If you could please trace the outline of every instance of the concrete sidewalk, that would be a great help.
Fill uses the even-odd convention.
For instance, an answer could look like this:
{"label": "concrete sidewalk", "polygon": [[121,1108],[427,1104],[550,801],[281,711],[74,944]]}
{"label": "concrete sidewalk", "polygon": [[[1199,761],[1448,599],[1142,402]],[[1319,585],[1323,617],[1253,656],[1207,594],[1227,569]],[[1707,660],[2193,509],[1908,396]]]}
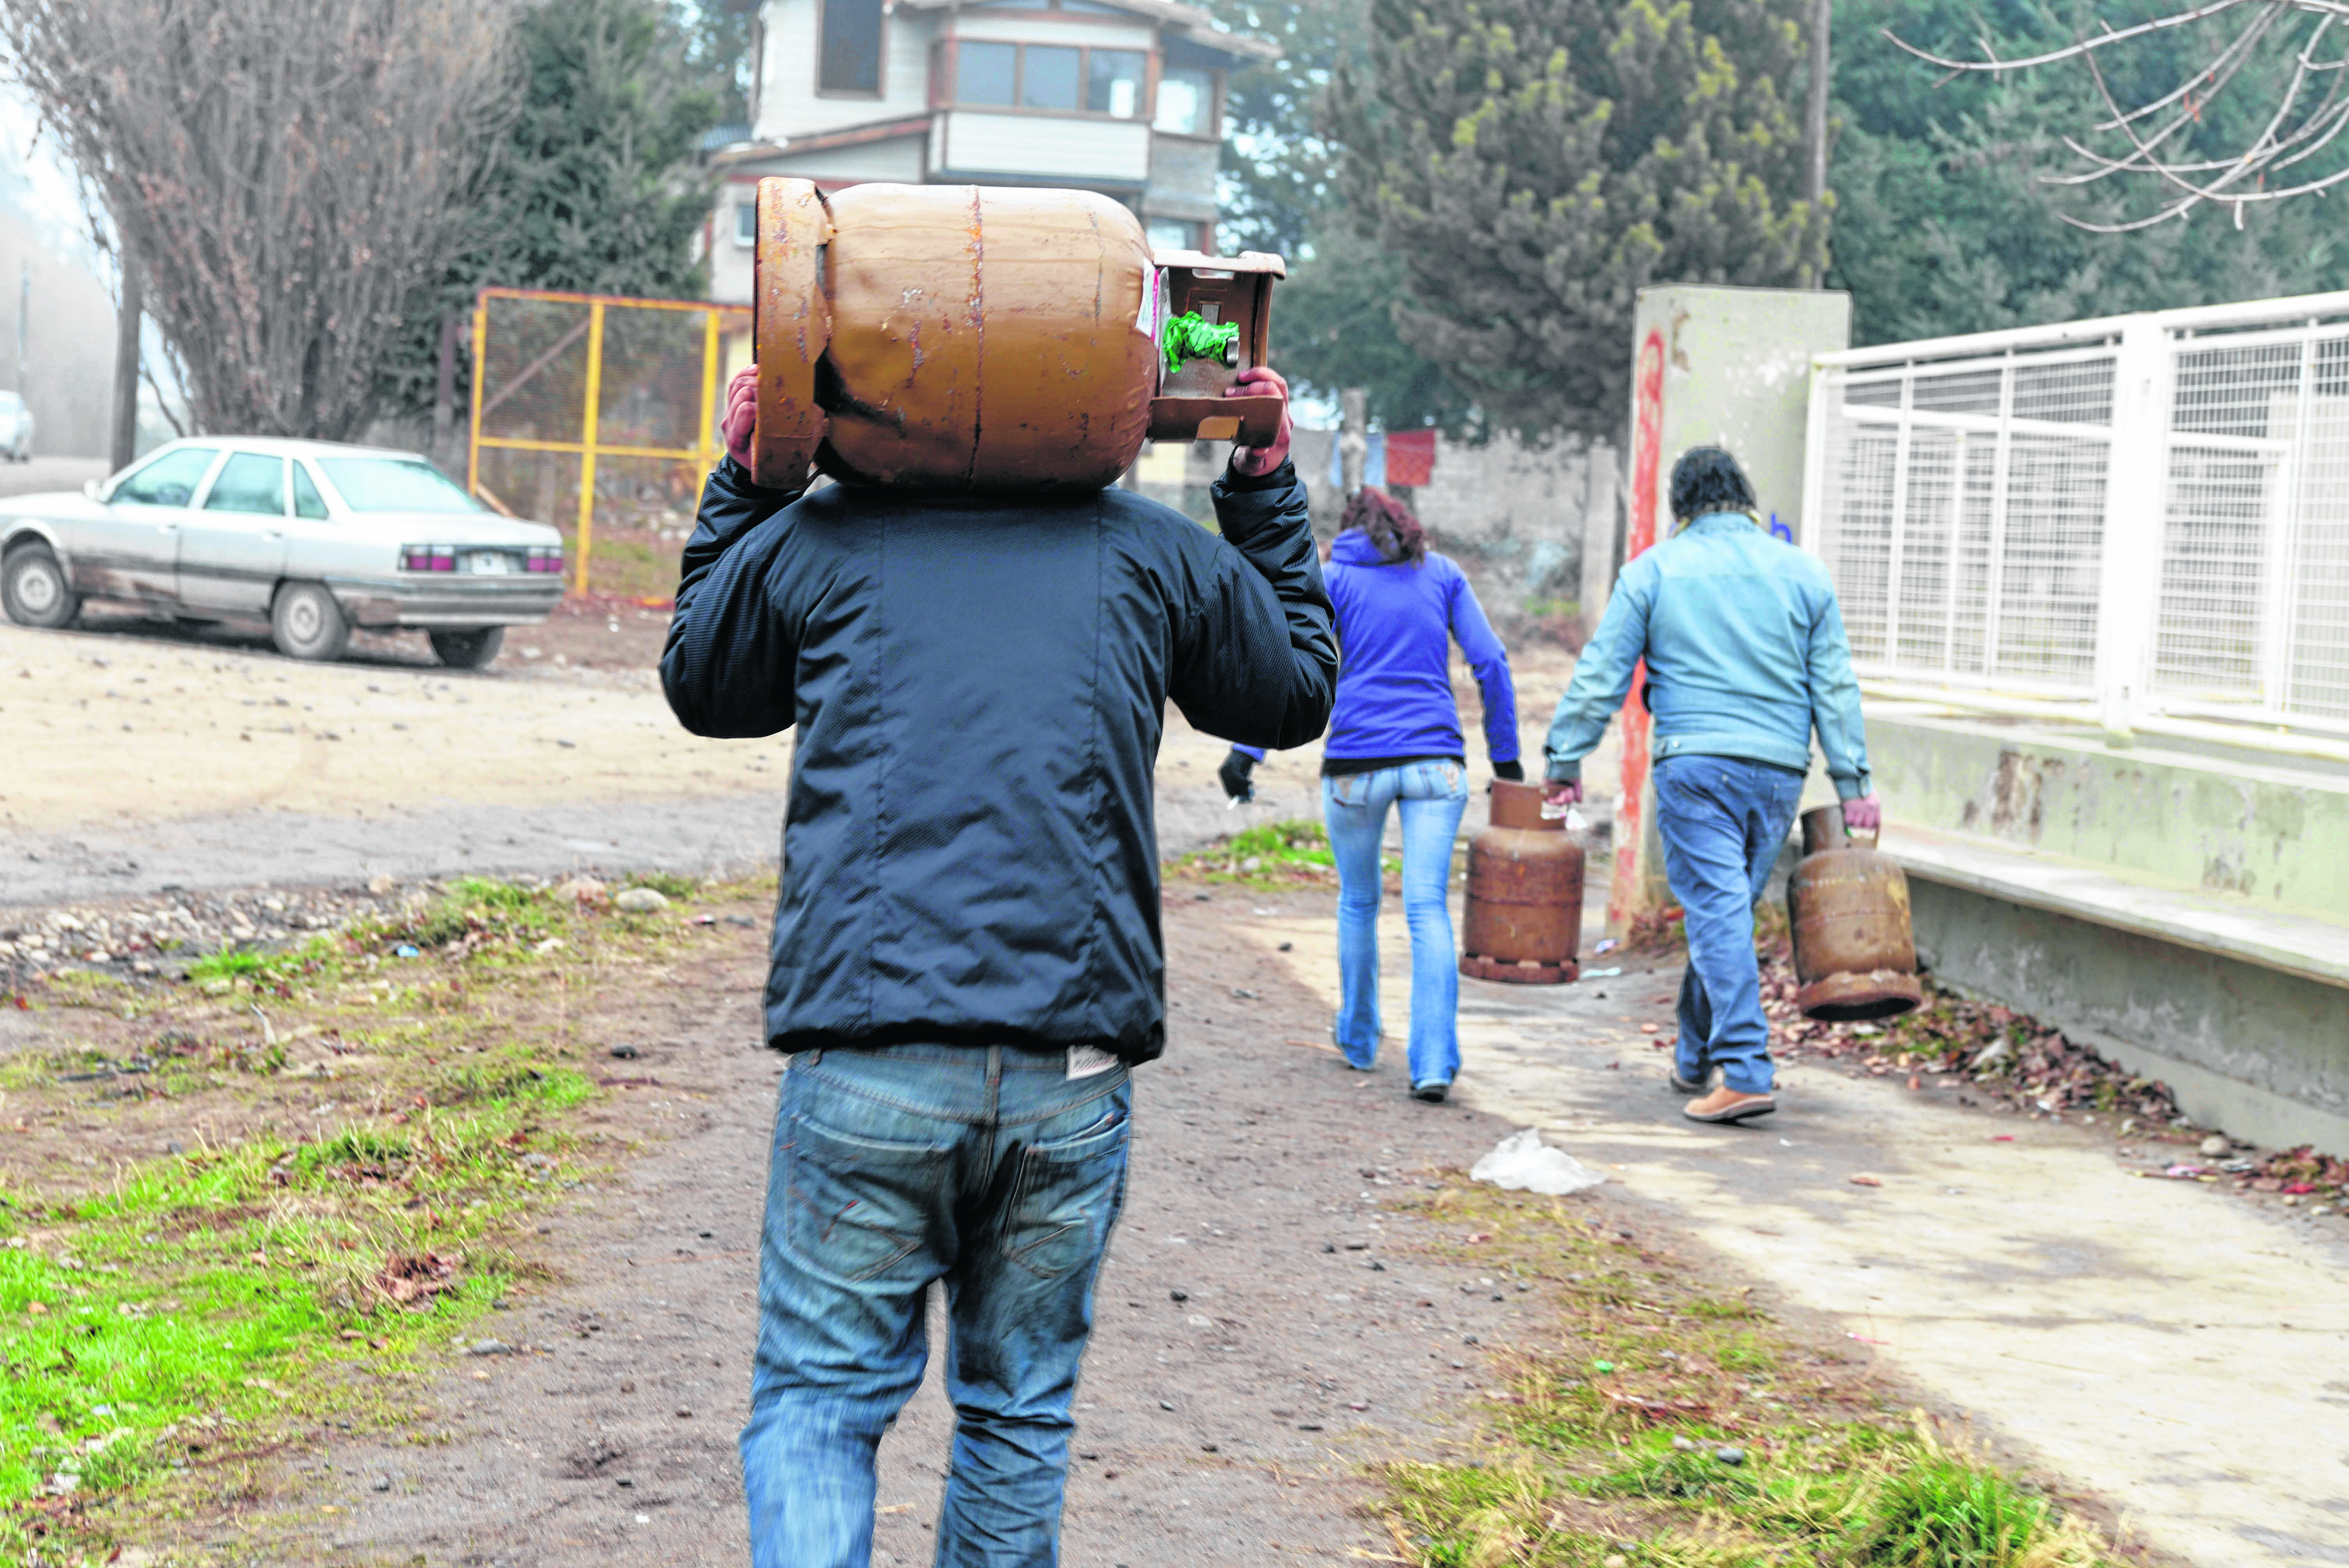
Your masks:
{"label": "concrete sidewalk", "polygon": [[[1556,988],[1463,982],[1461,1100],[1518,1125],[1533,1124],[1800,1306],[1826,1314],[1894,1375],[2114,1505],[2127,1528],[2158,1549],[2204,1568],[2349,1563],[2349,1221],[2282,1217],[2189,1182],[2139,1179],[2116,1161],[2110,1132],[1957,1108],[1951,1095],[1805,1061],[1781,1074],[1782,1110],[1744,1131],[1689,1124],[1661,1080],[1679,968],[1633,961],[1622,975]],[[1262,920],[1239,929],[1336,1006],[1333,921]],[[1391,903],[1382,925],[1386,1050],[1401,1052],[1410,969],[1400,912]]]}

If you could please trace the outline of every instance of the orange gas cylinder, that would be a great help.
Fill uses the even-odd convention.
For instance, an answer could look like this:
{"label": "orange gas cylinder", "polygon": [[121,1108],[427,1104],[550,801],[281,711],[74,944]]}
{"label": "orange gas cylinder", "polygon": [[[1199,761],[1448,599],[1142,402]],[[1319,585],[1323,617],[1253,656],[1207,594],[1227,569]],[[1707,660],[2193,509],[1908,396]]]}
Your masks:
{"label": "orange gas cylinder", "polygon": [[[1098,490],[1117,481],[1147,438],[1272,439],[1280,410],[1275,397],[1219,398],[1242,368],[1265,362],[1268,290],[1279,258],[1154,257],[1134,214],[1105,195],[1071,190],[862,184],[823,195],[808,181],[768,178],[759,182],[754,339],[759,375],[752,477],[764,487],[799,488],[812,465],[843,480],[943,491]],[[1169,308],[1195,296],[1206,304],[1189,313],[1223,328],[1208,358],[1184,358],[1185,338],[1166,335]],[[1184,422],[1185,410],[1220,398]]]}
{"label": "orange gas cylinder", "polygon": [[1564,820],[1543,818],[1539,785],[1495,779],[1490,791],[1489,825],[1470,842],[1461,974],[1471,977],[1516,983],[1553,984],[1575,981],[1584,882],[1584,851],[1565,830]]}
{"label": "orange gas cylinder", "polygon": [[1826,1021],[1878,1020],[1905,1014],[1921,1004],[1905,874],[1897,862],[1876,849],[1852,845],[1838,805],[1816,808],[1801,815],[1805,854],[1789,879],[1787,892],[1795,968],[1800,985],[1795,1003],[1806,1017]]}

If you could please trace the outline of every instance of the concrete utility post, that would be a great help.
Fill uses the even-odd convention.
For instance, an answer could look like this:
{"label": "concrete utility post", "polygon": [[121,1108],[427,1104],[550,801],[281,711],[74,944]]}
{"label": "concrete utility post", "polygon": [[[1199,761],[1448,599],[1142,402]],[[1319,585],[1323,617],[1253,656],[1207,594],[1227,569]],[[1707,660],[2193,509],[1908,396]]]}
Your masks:
{"label": "concrete utility post", "polygon": [[[1754,485],[1764,519],[1802,516],[1811,356],[1848,346],[1850,300],[1844,293],[1660,284],[1639,291],[1635,311],[1630,462],[1627,479],[1625,560],[1630,560],[1670,536],[1669,476],[1679,455],[1698,443],[1723,445],[1740,459]],[[1613,872],[1607,924],[1619,937],[1661,914],[1671,903],[1650,792],[1651,719],[1642,693],[1644,676],[1636,679],[1620,715],[1621,779],[1613,823]]]}
{"label": "concrete utility post", "polygon": [[119,253],[121,274],[114,375],[110,463],[117,471],[128,466],[136,454],[141,327],[143,310],[141,275],[134,258],[126,245]]}
{"label": "concrete utility post", "polygon": [[1339,442],[1343,493],[1349,499],[1361,490],[1368,448],[1367,412],[1367,388],[1354,387],[1341,390],[1341,432]]}

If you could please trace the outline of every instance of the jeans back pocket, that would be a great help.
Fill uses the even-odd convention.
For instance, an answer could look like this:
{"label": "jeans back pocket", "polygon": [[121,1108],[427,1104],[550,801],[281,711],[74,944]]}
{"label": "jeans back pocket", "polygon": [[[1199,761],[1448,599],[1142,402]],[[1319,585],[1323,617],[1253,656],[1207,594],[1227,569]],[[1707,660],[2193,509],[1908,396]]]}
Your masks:
{"label": "jeans back pocket", "polygon": [[1006,1257],[1038,1279],[1051,1280],[1098,1258],[1123,1199],[1130,1128],[1123,1094],[1111,1099],[1102,1117],[1071,1136],[1031,1143],[1022,1151],[1015,1190],[1004,1212],[1001,1249]]}
{"label": "jeans back pocket", "polygon": [[954,1155],[953,1148],[873,1139],[829,1128],[799,1112],[785,1121],[787,1173],[782,1241],[789,1254],[802,1266],[841,1281],[874,1281],[912,1259],[924,1246]]}

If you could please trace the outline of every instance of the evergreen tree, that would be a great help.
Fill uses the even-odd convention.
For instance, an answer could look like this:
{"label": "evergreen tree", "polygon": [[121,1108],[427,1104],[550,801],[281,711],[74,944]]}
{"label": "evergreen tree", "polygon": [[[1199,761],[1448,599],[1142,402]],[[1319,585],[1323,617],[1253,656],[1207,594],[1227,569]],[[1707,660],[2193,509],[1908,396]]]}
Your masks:
{"label": "evergreen tree", "polygon": [[1804,171],[1799,108],[1782,90],[1803,60],[1802,0],[1471,0],[1441,8],[1417,8],[1412,0],[1372,0],[1371,75],[1340,62],[1328,102],[1327,132],[1345,149],[1342,185],[1356,222],[1403,258],[1412,302],[1394,310],[1396,332],[1479,400],[1494,421],[1537,439],[1557,433],[1617,435],[1628,415],[1629,336],[1636,289],[1652,281],[1792,286],[1825,263],[1828,215],[1799,199]]}
{"label": "evergreen tree", "polygon": [[1316,122],[1318,106],[1341,57],[1365,67],[1370,0],[1220,0],[1213,8],[1219,20],[1237,30],[1278,42],[1284,51],[1277,59],[1249,63],[1228,78],[1224,108],[1226,144],[1220,242],[1229,248],[1269,251],[1296,260],[1312,242],[1316,229],[1340,204],[1334,177],[1335,150],[1322,139]]}
{"label": "evergreen tree", "polygon": [[733,126],[748,125],[750,116],[750,92],[755,67],[752,53],[759,37],[760,0],[689,0],[680,7],[679,20],[688,43],[688,58],[719,97],[719,124]]}
{"label": "evergreen tree", "polygon": [[[412,313],[388,372],[393,405],[420,415],[434,406],[440,324],[450,315],[467,321],[479,287],[495,285],[677,298],[696,298],[707,291],[702,267],[692,255],[694,238],[709,216],[710,191],[697,168],[699,138],[719,120],[720,98],[689,60],[678,19],[664,0],[540,0],[518,20],[519,103],[487,174],[463,242],[437,285]],[[465,368],[460,356],[459,407],[465,402]]]}
{"label": "evergreen tree", "polygon": [[1277,361],[1300,393],[1333,399],[1346,387],[1366,388],[1371,420],[1390,429],[1437,423],[1458,434],[1471,430],[1472,405],[1433,364],[1394,335],[1392,307],[1405,291],[1400,259],[1354,229],[1336,185],[1336,150],[1321,135],[1317,121],[1319,105],[1341,58],[1367,72],[1371,0],[1219,0],[1215,12],[1226,26],[1281,43],[1281,57],[1250,65],[1232,76],[1226,95],[1226,145],[1220,242],[1226,250],[1253,249],[1279,253],[1289,261],[1289,278],[1275,293],[1274,341]]}
{"label": "evergreen tree", "polygon": [[[2010,0],[1982,11],[1948,0],[1845,0],[1837,6],[1835,91],[1839,129],[1830,171],[1839,207],[1829,284],[1853,293],[1856,343],[1892,342],[2130,312],[2335,289],[2349,282],[2334,201],[2316,197],[2247,207],[2240,230],[2223,208],[2127,234],[2092,233],[2064,217],[2107,222],[2139,211],[2147,192],[2124,179],[2078,185],[2049,182],[2083,167],[2062,137],[2081,132],[2106,113],[2079,67],[2051,67],[1997,77],[1965,76],[1950,80],[1887,41],[1885,30],[1919,44],[1971,54],[1984,31],[2002,57],[2017,57],[2076,38],[2095,24],[2085,5],[2059,14]],[[2194,131],[2209,152],[2240,144],[2268,112],[2291,51],[2275,49],[2202,108]],[[2209,36],[2184,29],[2158,36],[2105,62],[2117,97],[2129,103],[2184,78],[2212,46]]]}
{"label": "evergreen tree", "polygon": [[1400,338],[1393,328],[1394,308],[1410,297],[1402,257],[1336,221],[1317,227],[1310,252],[1275,292],[1276,362],[1298,387],[1332,400],[1346,387],[1365,389],[1371,422],[1390,430],[1437,425],[1454,436],[1475,438],[1485,432],[1477,408],[1435,365]]}

